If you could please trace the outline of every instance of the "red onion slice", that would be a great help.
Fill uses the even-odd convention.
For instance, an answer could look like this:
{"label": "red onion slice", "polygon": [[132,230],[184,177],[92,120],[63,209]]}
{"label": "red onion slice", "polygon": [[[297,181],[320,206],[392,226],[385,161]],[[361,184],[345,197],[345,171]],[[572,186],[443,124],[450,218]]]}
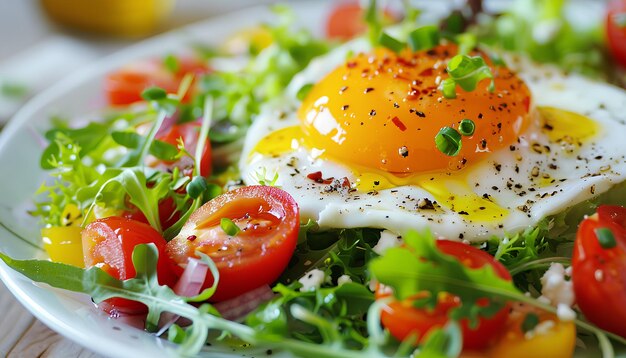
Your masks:
{"label": "red onion slice", "polygon": [[190,297],[198,295],[200,293],[209,269],[205,263],[197,259],[189,258],[187,264],[186,268],[174,287],[173,290],[177,295],[181,296]]}
{"label": "red onion slice", "polygon": [[[207,274],[209,270],[208,266],[203,262],[194,258],[190,258],[184,271],[174,287],[173,290],[178,296],[190,297],[198,295],[201,291]],[[180,317],[169,312],[165,312],[161,315],[160,322],[160,328],[156,334],[159,336],[166,332]]]}
{"label": "red onion slice", "polygon": [[268,284],[263,286],[259,287],[234,298],[214,304],[214,307],[219,311],[223,318],[234,321],[240,320],[259,306],[264,303],[270,300],[274,297],[274,293]]}

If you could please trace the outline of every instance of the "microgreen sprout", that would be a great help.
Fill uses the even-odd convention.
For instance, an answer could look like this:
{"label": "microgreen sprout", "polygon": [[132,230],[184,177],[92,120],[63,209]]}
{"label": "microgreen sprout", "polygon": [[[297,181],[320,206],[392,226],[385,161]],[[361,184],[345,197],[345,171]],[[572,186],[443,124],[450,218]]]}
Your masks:
{"label": "microgreen sprout", "polygon": [[142,98],[149,101],[157,101],[163,99],[167,97],[167,93],[164,89],[159,87],[154,86],[146,89],[141,93]]}
{"label": "microgreen sprout", "polygon": [[177,57],[171,54],[167,54],[163,59],[163,63],[167,70],[171,72],[171,73],[175,73],[179,71],[180,69],[180,63]]}
{"label": "microgreen sprout", "polygon": [[279,176],[278,172],[275,172],[273,176],[269,177],[268,178],[268,173],[266,168],[264,168],[260,170],[255,172],[254,174],[256,181],[260,184],[258,185],[275,186],[279,178]]}

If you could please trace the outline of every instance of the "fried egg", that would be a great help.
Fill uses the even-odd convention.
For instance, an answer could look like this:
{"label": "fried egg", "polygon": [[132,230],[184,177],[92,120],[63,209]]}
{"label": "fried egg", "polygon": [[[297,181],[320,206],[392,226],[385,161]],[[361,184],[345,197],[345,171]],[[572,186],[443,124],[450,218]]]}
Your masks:
{"label": "fried egg", "polygon": [[[302,220],[314,219],[322,229],[368,227],[386,229],[401,235],[410,229],[428,229],[441,236],[479,242],[496,235],[513,234],[536,224],[543,219],[608,190],[626,179],[626,92],[621,89],[517,58],[507,60],[513,69],[491,65],[496,90],[489,92],[489,80],[481,81],[475,91],[467,92],[457,87],[457,98],[445,99],[438,87],[447,77],[446,64],[458,51],[453,45],[441,45],[428,51],[395,53],[386,49],[371,49],[363,42],[354,42],[315,61],[292,81],[284,97],[266,106],[247,134],[239,169],[246,184],[262,184],[270,181],[292,194],[300,206]],[[437,148],[435,137],[443,126],[459,130],[459,122],[467,118],[476,125],[473,134],[462,136],[460,152],[451,157]],[[311,89],[302,101],[297,99],[299,90],[305,86]]]}

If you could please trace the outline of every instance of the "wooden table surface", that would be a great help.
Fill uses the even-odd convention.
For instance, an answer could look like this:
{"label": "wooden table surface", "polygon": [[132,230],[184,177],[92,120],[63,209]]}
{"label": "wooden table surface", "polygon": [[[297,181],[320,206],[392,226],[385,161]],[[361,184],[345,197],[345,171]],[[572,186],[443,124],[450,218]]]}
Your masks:
{"label": "wooden table surface", "polygon": [[3,315],[0,326],[0,357],[15,358],[30,358],[34,357],[53,358],[79,357],[84,358],[99,358],[103,356],[92,352],[53,331],[31,315],[13,296],[0,280],[0,311]]}

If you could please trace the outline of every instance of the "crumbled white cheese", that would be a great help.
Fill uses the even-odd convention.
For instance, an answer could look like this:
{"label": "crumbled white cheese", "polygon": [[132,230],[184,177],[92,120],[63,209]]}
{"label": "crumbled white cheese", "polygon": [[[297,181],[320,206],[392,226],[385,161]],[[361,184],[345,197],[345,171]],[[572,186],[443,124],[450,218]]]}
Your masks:
{"label": "crumbled white cheese", "polygon": [[389,248],[398,246],[402,244],[402,237],[388,230],[383,230],[381,234],[380,238],[378,242],[372,249],[377,254],[381,255]]}
{"label": "crumbled white cheese", "polygon": [[599,282],[603,281],[604,277],[604,274],[602,270],[600,269],[598,269],[594,271],[594,276],[595,280]]}
{"label": "crumbled white cheese", "polygon": [[317,269],[313,269],[307,273],[302,277],[298,281],[303,285],[300,289],[301,292],[312,291],[320,288],[322,284],[326,281],[326,276],[324,271]]}
{"label": "crumbled white cheese", "polygon": [[573,282],[569,279],[570,277],[561,263],[552,263],[550,267],[541,278],[542,288],[542,296],[546,298],[551,304],[556,306],[560,304],[564,304],[570,307],[573,305],[575,298],[573,288]]}
{"label": "crumbled white cheese", "polygon": [[346,283],[352,282],[351,276],[343,274],[345,275],[340,276],[337,280],[338,287]]}
{"label": "crumbled white cheese", "polygon": [[571,307],[565,304],[561,303],[557,305],[557,317],[558,317],[560,321],[566,322],[570,322],[575,320],[576,319],[576,315],[575,311],[573,311]]}
{"label": "crumbled white cheese", "polygon": [[525,333],[524,337],[528,340],[533,338],[534,336],[539,335],[544,335],[550,332],[551,329],[555,326],[555,322],[552,320],[548,320],[541,322],[535,326],[535,328]]}

